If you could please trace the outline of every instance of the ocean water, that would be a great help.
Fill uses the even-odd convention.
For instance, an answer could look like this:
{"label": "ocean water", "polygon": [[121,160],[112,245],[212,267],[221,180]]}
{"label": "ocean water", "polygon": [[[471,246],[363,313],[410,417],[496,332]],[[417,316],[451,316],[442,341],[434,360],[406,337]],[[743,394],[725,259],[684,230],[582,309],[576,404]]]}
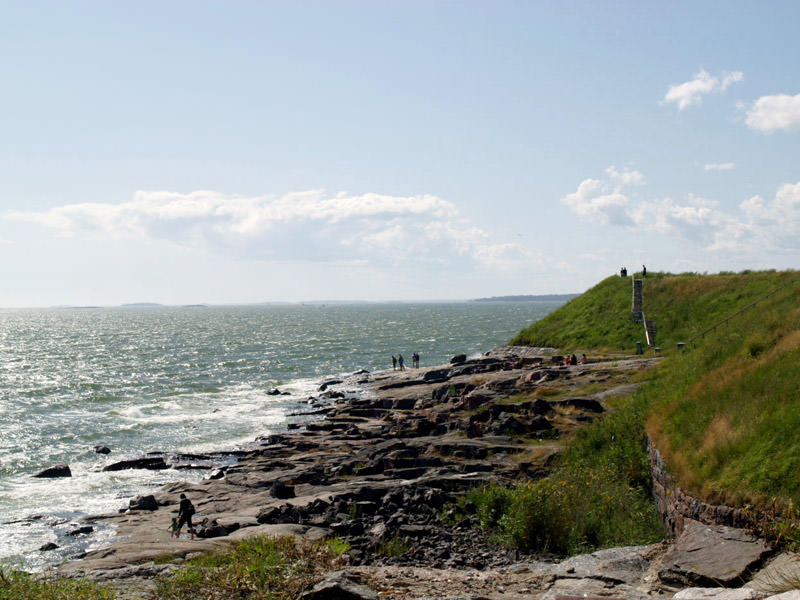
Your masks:
{"label": "ocean water", "polygon": [[[113,531],[101,525],[89,536],[68,537],[81,516],[111,512],[127,507],[129,498],[176,480],[199,480],[208,472],[179,470],[102,472],[103,465],[152,452],[197,453],[242,447],[261,436],[287,430],[288,413],[306,408],[320,381],[364,369],[377,373],[391,368],[391,354],[402,353],[410,366],[413,351],[421,354],[421,366],[444,364],[455,354],[477,355],[509,340],[516,332],[557,308],[560,302],[455,303],[287,305],[215,307],[160,307],[0,310],[0,562],[35,570],[108,543]],[[45,479],[31,477],[38,471],[65,462],[72,470],[71,478]],[[111,448],[109,456],[93,452],[97,444]],[[52,541],[59,549],[43,553],[39,548]],[[290,395],[269,395],[275,387]]]}

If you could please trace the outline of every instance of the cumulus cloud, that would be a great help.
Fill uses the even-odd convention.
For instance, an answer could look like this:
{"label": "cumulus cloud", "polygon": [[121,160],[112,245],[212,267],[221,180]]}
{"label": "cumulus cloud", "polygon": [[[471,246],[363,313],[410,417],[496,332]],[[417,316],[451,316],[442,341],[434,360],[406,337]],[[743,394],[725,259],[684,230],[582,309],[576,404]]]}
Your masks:
{"label": "cumulus cloud", "polygon": [[678,110],[682,111],[692,105],[701,104],[704,96],[716,92],[724,92],[731,84],[743,81],[743,75],[742,71],[724,72],[719,76],[712,76],[706,69],[701,69],[692,80],[670,86],[663,100],[665,104],[672,103],[677,105]]}
{"label": "cumulus cloud", "polygon": [[585,179],[578,187],[576,192],[566,195],[562,200],[572,211],[581,216],[605,224],[624,225],[632,223],[628,214],[627,209],[629,202],[628,198],[618,190],[612,188],[601,180],[593,179]]}
{"label": "cumulus cloud", "polygon": [[703,165],[704,170],[709,171],[724,171],[733,170],[736,165],[732,162],[726,162],[724,163],[708,163]]}
{"label": "cumulus cloud", "polygon": [[770,201],[758,195],[742,201],[734,211],[724,209],[719,202],[701,198],[690,193],[682,202],[670,198],[640,199],[626,192],[615,175],[616,169],[606,169],[607,179],[584,179],[575,192],[565,195],[562,200],[574,213],[593,222],[620,226],[685,240],[711,251],[733,251],[755,254],[766,251],[777,252],[800,252],[800,183],[782,185]]}
{"label": "cumulus cloud", "polygon": [[90,203],[65,205],[38,212],[9,211],[5,219],[33,222],[53,229],[64,235],[98,235],[158,239],[190,247],[260,259],[283,260],[398,262],[448,262],[458,258],[489,263],[510,252],[490,245],[486,232],[464,221],[453,203],[431,195],[401,197],[374,193],[355,195],[341,193],[329,195],[319,189],[278,196],[249,197],[231,196],[212,191],[197,191],[186,194],[166,191],[138,191],[131,201],[118,204]]}
{"label": "cumulus cloud", "polygon": [[621,185],[640,184],[644,183],[644,175],[638,171],[626,168],[621,172],[617,170],[613,165],[605,169],[606,174],[615,182]]}
{"label": "cumulus cloud", "polygon": [[753,130],[768,134],[781,130],[786,131],[795,131],[800,130],[800,94],[793,96],[781,94],[761,97],[747,111],[745,123]]}

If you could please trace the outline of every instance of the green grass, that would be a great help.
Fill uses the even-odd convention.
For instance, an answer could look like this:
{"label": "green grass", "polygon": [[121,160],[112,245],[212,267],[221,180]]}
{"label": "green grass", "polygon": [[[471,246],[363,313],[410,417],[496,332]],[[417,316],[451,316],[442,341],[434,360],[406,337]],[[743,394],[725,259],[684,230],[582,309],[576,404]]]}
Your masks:
{"label": "green grass", "polygon": [[1,570],[0,575],[0,599],[5,600],[112,600],[115,596],[114,592],[105,587],[88,581],[53,577],[44,579],[34,578],[28,573],[15,570]]}
{"label": "green grass", "polygon": [[299,541],[289,536],[276,538],[260,536],[246,539],[223,551],[207,553],[187,561],[185,567],[173,575],[160,577],[157,582],[154,600],[232,599],[248,599],[287,600],[296,598],[317,580],[323,572],[341,567],[343,554],[350,548],[343,541],[336,540],[313,543]]}
{"label": "green grass", "polygon": [[[709,275],[657,273],[644,280],[644,312],[657,323],[659,343],[666,359],[636,396],[641,422],[630,425],[647,431],[682,488],[710,502],[730,504],[781,517],[764,525],[777,538],[800,540],[800,527],[795,508],[800,506],[800,368],[800,272],[765,271]],[[519,334],[511,343],[577,348],[633,351],[636,341],[645,341],[641,326],[630,322],[631,280],[612,276]],[[631,474],[628,479],[635,482],[639,466],[620,456]],[[679,352],[675,343],[693,341]],[[601,436],[593,444],[608,447]],[[596,436],[590,428],[584,436]],[[615,444],[623,439],[614,434]]]}
{"label": "green grass", "polygon": [[610,415],[579,430],[551,474],[542,479],[520,483],[511,489],[493,485],[471,491],[468,498],[477,506],[477,515],[482,526],[502,542],[527,551],[572,555],[608,547],[651,543],[663,538],[665,530],[652,503],[643,422],[647,402],[643,395],[637,395]]}
{"label": "green grass", "polygon": [[[800,277],[800,273],[792,271],[784,272],[764,271],[738,274],[724,273],[713,275],[649,273],[643,284],[643,309],[648,319],[654,319],[658,330],[657,338],[659,346],[665,349],[674,348],[677,342],[684,342],[774,289]],[[632,304],[632,279],[613,276],[602,281],[582,295],[564,305],[545,318],[520,332],[510,343],[515,345],[554,346],[563,349],[585,349],[633,352],[637,341],[645,343],[643,326],[632,322],[630,315]]]}

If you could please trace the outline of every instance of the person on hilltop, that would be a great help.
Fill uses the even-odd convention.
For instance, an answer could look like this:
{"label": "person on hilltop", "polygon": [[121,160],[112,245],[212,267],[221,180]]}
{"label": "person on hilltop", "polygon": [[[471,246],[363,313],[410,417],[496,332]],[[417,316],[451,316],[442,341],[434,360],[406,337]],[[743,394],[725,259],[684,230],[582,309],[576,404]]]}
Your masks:
{"label": "person on hilltop", "polygon": [[646,266],[644,265],[642,265],[642,276],[643,278],[646,277],[647,273]]}
{"label": "person on hilltop", "polygon": [[402,355],[403,354],[398,354],[398,359],[397,357],[399,368],[400,371],[404,370],[404,359]]}
{"label": "person on hilltop", "polygon": [[396,370],[397,366],[397,359],[393,354],[392,357],[392,362],[393,370]]}
{"label": "person on hilltop", "polygon": [[194,539],[195,530],[192,521],[192,517],[195,513],[195,509],[191,501],[187,498],[185,494],[181,493],[178,514],[178,519],[177,530],[175,536],[179,538],[182,527],[185,523],[188,525],[188,531],[190,535],[190,539]]}

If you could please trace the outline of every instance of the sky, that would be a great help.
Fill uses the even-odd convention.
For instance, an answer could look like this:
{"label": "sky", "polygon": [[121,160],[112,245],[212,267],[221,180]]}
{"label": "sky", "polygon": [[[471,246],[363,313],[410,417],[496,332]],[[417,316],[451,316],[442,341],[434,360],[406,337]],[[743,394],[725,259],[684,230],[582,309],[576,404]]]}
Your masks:
{"label": "sky", "polygon": [[580,293],[623,267],[680,273],[797,268],[800,258],[800,13],[799,2],[484,1],[135,1],[5,0],[0,12],[0,306],[109,305],[137,302],[173,304],[349,300],[386,301],[461,299],[501,295]]}

